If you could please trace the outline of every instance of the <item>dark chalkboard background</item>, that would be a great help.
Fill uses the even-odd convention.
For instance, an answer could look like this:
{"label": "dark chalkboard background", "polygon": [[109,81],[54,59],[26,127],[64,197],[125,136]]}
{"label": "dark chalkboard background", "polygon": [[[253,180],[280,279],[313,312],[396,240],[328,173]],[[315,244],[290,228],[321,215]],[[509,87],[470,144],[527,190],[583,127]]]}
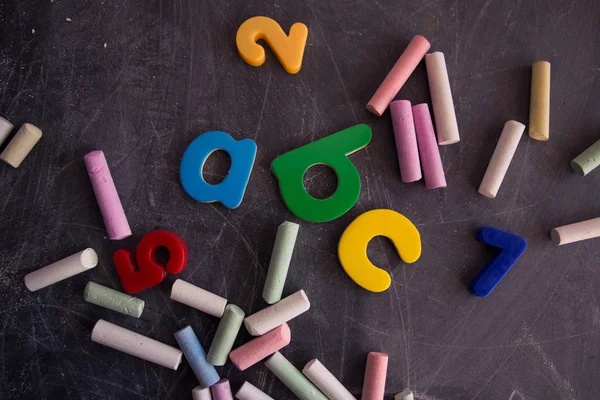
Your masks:
{"label": "dark chalkboard background", "polygon": [[[1,0],[0,5],[0,114],[18,126],[28,121],[42,128],[44,137],[19,169],[0,165],[0,397],[6,399],[188,399],[197,382],[186,362],[175,372],[90,342],[90,331],[99,317],[173,345],[173,332],[190,323],[208,347],[219,321],[168,299],[173,276],[159,286],[138,294],[148,305],[139,321],[84,302],[83,289],[88,280],[121,289],[111,256],[118,247],[134,248],[143,235],[158,228],[176,231],[189,245],[190,262],[180,277],[223,296],[250,313],[265,307],[261,293],[277,226],[286,219],[299,222],[283,205],[270,165],[275,156],[357,123],[368,123],[374,132],[371,144],[351,157],[360,172],[363,186],[359,201],[346,215],[328,224],[302,223],[285,293],[304,288],[312,302],[311,310],[292,322],[293,343],[282,352],[299,367],[317,356],[354,394],[360,394],[367,351],[383,351],[391,355],[386,390],[390,397],[409,385],[419,399],[600,399],[600,321],[598,240],[554,248],[549,238],[550,228],[600,215],[598,196],[600,171],[583,178],[570,172],[568,161],[598,139],[600,120],[599,1],[500,1],[238,1]],[[462,138],[459,144],[440,148],[449,188],[427,192],[422,183],[403,185],[400,180],[389,115],[378,118],[365,111],[365,104],[414,34],[423,34],[446,56]],[[194,138],[208,130],[224,130],[236,138],[253,137],[259,150],[243,203],[237,210],[195,202],[179,187],[178,170],[183,151]],[[387,239],[375,239],[369,246],[370,260],[392,272],[393,284],[385,293],[373,294],[355,286],[339,265],[335,247],[344,228],[360,213],[375,208],[391,208],[407,216],[420,228],[424,251],[417,264],[403,265]],[[476,192],[505,120],[528,121],[530,64],[538,58],[552,62],[551,141],[544,143],[523,137],[498,197],[491,201]],[[234,38],[238,25],[255,14],[273,17],[287,30],[297,20],[308,24],[309,36],[302,69],[298,75],[288,75],[269,51],[265,66],[252,68],[238,57]],[[524,236],[530,247],[489,299],[470,296],[465,286],[493,253],[475,241],[474,229],[488,224]],[[105,151],[135,237],[117,243],[108,240],[81,156],[95,148]],[[89,246],[98,251],[101,261],[93,270],[34,293],[24,289],[24,274]],[[241,373],[229,364],[220,370],[236,390],[246,379],[278,399],[292,399],[292,394],[261,364]],[[424,65],[420,66],[397,96],[417,103],[430,101]],[[322,196],[335,190],[335,176],[326,168],[310,170],[309,190]],[[210,159],[205,172],[210,180],[225,176],[227,156]],[[244,331],[237,344],[249,339]]]}

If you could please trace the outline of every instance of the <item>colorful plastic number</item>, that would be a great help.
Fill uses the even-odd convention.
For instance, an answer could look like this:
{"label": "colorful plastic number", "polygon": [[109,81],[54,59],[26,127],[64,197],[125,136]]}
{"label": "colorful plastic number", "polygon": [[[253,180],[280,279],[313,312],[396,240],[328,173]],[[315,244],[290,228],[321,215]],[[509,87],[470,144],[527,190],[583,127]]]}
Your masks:
{"label": "colorful plastic number", "polygon": [[386,271],[377,267],[370,262],[367,255],[367,245],[376,236],[384,236],[392,241],[401,259],[407,263],[413,263],[419,259],[421,252],[421,244],[420,235],[414,224],[404,216],[392,210],[384,209],[376,209],[364,213],[355,219],[346,229],[339,240],[338,255],[343,268],[353,281],[363,288],[372,292],[382,292],[388,289],[391,283],[391,277]]}
{"label": "colorful plastic number", "polygon": [[477,296],[484,297],[490,294],[524,252],[527,246],[525,239],[517,235],[505,232],[492,227],[485,227],[479,229],[476,234],[477,241],[484,243],[499,249],[499,254],[484,267],[470,283],[469,290]]}
{"label": "colorful plastic number", "polygon": [[[113,255],[113,259],[123,287],[126,292],[131,293],[135,293],[161,283],[166,277],[166,270],[171,274],[178,274],[186,267],[188,256],[187,248],[183,240],[176,234],[168,231],[160,230],[149,233],[143,237],[137,247],[136,254],[137,268],[133,258],[133,254],[128,250],[122,249],[117,250]],[[163,246],[169,250],[169,259],[165,267],[158,263],[155,257],[156,249]]]}
{"label": "colorful plastic number", "polygon": [[[371,130],[366,124],[361,124],[346,129],[284,154],[276,158],[272,164],[272,169],[279,181],[282,198],[289,210],[298,217],[311,222],[326,222],[336,219],[348,211],[357,202],[360,192],[360,176],[356,168],[347,156],[352,153],[366,146],[370,142],[372,135]],[[326,199],[317,199],[311,196],[305,189],[303,179],[306,172],[310,167],[317,164],[324,164],[329,166],[337,173],[338,185],[336,192],[330,197]]]}
{"label": "colorful plastic number", "polygon": [[[253,166],[257,149],[255,142],[248,138],[238,141],[234,140],[229,134],[221,131],[211,131],[203,134],[196,138],[188,147],[184,153],[180,167],[180,179],[184,190],[193,198],[202,202],[211,202],[218,201],[230,208],[237,208],[241,203]],[[207,158],[216,150],[224,150],[229,154],[231,161],[230,170],[223,181],[215,185],[207,184],[202,175],[202,169]]]}
{"label": "colorful plastic number", "polygon": [[262,39],[265,40],[276,56],[286,71],[291,74],[297,73],[301,68],[302,61],[308,33],[308,28],[302,23],[296,23],[291,26],[289,36],[287,36],[279,24],[274,20],[270,18],[262,16],[256,16],[245,21],[238,29],[236,37],[236,44],[240,55],[245,62],[252,66],[258,67],[264,64],[266,57],[264,48],[255,42]]}

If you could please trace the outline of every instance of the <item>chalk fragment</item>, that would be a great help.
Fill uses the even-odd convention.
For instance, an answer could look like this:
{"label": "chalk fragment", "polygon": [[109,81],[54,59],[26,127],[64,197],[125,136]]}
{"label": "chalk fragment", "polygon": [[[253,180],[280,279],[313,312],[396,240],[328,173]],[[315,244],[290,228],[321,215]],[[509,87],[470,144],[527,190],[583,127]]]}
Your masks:
{"label": "chalk fragment", "polygon": [[328,369],[317,359],[313,359],[307,363],[302,372],[308,379],[330,399],[341,400],[357,400]]}
{"label": "chalk fragment", "polygon": [[189,306],[198,310],[214,316],[220,318],[222,317],[227,304],[227,300],[219,296],[201,288],[180,279],[177,279],[172,287],[171,294],[171,299]]}
{"label": "chalk fragment", "polygon": [[208,363],[206,359],[206,353],[190,325],[176,332],[174,335],[186,359],[190,365],[202,388],[207,388],[217,383],[220,378],[214,366]]}
{"label": "chalk fragment", "polygon": [[42,136],[42,131],[32,124],[26,123],[19,130],[8,144],[0,155],[0,159],[15,168],[18,168],[23,161],[40,139]]}
{"label": "chalk fragment", "polygon": [[0,147],[3,144],[10,134],[14,127],[12,123],[11,123],[7,120],[1,117],[0,118]]}
{"label": "chalk fragment", "polygon": [[406,390],[402,392],[395,395],[394,400],[412,400],[414,399],[412,391],[408,390]]}
{"label": "chalk fragment", "polygon": [[456,143],[460,141],[460,137],[448,74],[444,55],[441,51],[425,55],[425,60],[430,91],[437,134],[437,138],[439,145],[447,145]]}
{"label": "chalk fragment", "polygon": [[232,304],[230,304],[225,307],[224,313],[221,319],[207,355],[207,361],[211,364],[217,366],[223,366],[226,362],[243,322],[245,314],[243,310],[237,306]]}
{"label": "chalk fragment", "polygon": [[141,316],[144,308],[145,302],[142,300],[90,281],[86,286],[84,292],[84,299],[86,301],[117,312],[137,318]]}
{"label": "chalk fragment", "polygon": [[578,156],[569,163],[573,171],[576,172],[582,176],[586,175],[600,165],[600,140],[598,140]]}
{"label": "chalk fragment", "polygon": [[200,385],[195,387],[192,391],[192,400],[212,400],[211,388],[203,388]]}
{"label": "chalk fragment", "polygon": [[256,387],[250,383],[246,381],[242,385],[238,391],[235,395],[236,398],[240,400],[275,400],[266,394]]}
{"label": "chalk fragment", "polygon": [[600,217],[588,220],[551,229],[551,236],[553,243],[558,246],[575,242],[600,237]]}
{"label": "chalk fragment", "polygon": [[549,125],[550,103],[550,87],[551,65],[548,61],[539,61],[532,64],[532,79],[531,88],[530,109],[529,136],[535,140],[546,141],[549,139]]}
{"label": "chalk fragment", "polygon": [[287,322],[308,310],[311,307],[308,298],[303,290],[299,291],[283,299],[277,303],[253,314],[245,318],[244,323],[246,328],[251,335],[256,336],[260,336]]}
{"label": "chalk fragment", "polygon": [[285,221],[278,228],[274,246],[272,252],[268,271],[263,291],[263,299],[269,304],[273,304],[281,300],[290,263],[299,229],[299,225],[293,222]]}
{"label": "chalk fragment", "polygon": [[256,338],[232,351],[229,356],[233,364],[242,371],[250,367],[289,344],[291,340],[291,332],[289,327],[285,322],[283,324],[261,336]]}
{"label": "chalk fragment", "polygon": [[403,182],[408,183],[420,180],[422,175],[418,147],[411,102],[407,100],[397,100],[390,103],[390,113],[392,120],[398,160],[402,179]]}
{"label": "chalk fragment", "polygon": [[371,352],[368,354],[361,400],[383,400],[385,392],[385,386],[387,373],[388,359],[388,355],[384,353],[375,352]]}
{"label": "chalk fragment", "polygon": [[82,251],[39,269],[28,274],[24,278],[24,283],[28,290],[32,292],[46,287],[62,280],[66,279],[95,267],[98,262],[98,257],[96,252],[92,248],[88,248]]}
{"label": "chalk fragment", "polygon": [[413,115],[419,151],[426,187],[428,189],[444,188],[447,186],[438,145],[435,136],[435,134],[428,105],[424,103],[413,106]]}
{"label": "chalk fragment", "polygon": [[211,392],[214,400],[233,400],[233,397],[229,381],[228,379],[220,379],[219,381],[210,387]]}
{"label": "chalk fragment", "polygon": [[302,400],[327,400],[327,398],[291,363],[280,353],[276,351],[265,363],[268,369],[276,375],[296,396]]}

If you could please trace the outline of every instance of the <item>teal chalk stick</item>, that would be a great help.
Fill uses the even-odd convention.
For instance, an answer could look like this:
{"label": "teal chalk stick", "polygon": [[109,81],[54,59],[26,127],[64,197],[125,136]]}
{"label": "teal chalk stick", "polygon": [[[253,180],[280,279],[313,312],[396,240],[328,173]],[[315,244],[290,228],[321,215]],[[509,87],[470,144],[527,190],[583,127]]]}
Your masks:
{"label": "teal chalk stick", "polygon": [[574,171],[583,176],[587,175],[587,174],[600,165],[600,140],[599,140],[570,162],[570,165],[573,170]]}
{"label": "teal chalk stick", "polygon": [[244,319],[245,315],[244,311],[236,305],[230,304],[226,306],[226,307],[217,329],[216,333],[207,355],[207,361],[214,366],[222,366],[226,363],[228,356],[231,351]]}
{"label": "teal chalk stick", "polygon": [[265,363],[268,369],[272,371],[296,396],[302,400],[327,400],[327,397],[315,386],[295,367],[280,353],[276,351]]}
{"label": "teal chalk stick", "polygon": [[144,308],[145,302],[142,300],[90,281],[86,286],[84,292],[84,297],[85,301],[98,305],[117,312],[137,318],[141,316]]}
{"label": "teal chalk stick", "polygon": [[277,233],[263,292],[263,299],[269,304],[273,304],[281,300],[295,244],[299,229],[298,224],[287,221],[278,226]]}

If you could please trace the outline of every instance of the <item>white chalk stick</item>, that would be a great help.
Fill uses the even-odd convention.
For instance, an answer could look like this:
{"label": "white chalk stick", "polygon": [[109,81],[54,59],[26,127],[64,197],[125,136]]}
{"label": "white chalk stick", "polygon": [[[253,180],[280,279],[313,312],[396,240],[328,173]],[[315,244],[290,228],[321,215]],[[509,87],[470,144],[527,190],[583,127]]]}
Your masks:
{"label": "white chalk stick", "polygon": [[192,391],[192,399],[195,400],[212,400],[212,396],[210,388],[202,388],[200,385],[195,387]]}
{"label": "white chalk stick", "polygon": [[516,121],[511,120],[506,122],[503,129],[491,159],[479,188],[479,193],[490,198],[495,198],[516,150],[526,126]]}
{"label": "white chalk stick", "polygon": [[247,381],[243,383],[243,384],[235,395],[236,398],[240,400],[275,400],[266,394],[256,387]]}
{"label": "white chalk stick", "polygon": [[175,370],[177,369],[182,359],[182,352],[176,348],[155,340],[100,319],[94,326],[91,336],[92,341],[159,365]]}
{"label": "white chalk stick", "polygon": [[307,363],[302,372],[306,377],[330,399],[341,400],[357,400],[330,371],[317,359],[313,359]]}
{"label": "white chalk stick", "polygon": [[42,131],[32,124],[26,123],[19,130],[0,155],[0,159],[15,168],[19,167],[20,165],[42,136]]}
{"label": "white chalk stick", "polygon": [[395,395],[394,400],[412,400],[414,399],[412,391],[408,390],[406,390],[402,392]]}
{"label": "white chalk stick", "polygon": [[80,273],[95,267],[98,262],[98,257],[95,251],[88,247],[87,249],[30,273],[24,277],[25,285],[29,291],[33,292]]}
{"label": "white chalk stick", "polygon": [[3,144],[10,134],[12,130],[14,127],[12,123],[1,117],[0,118],[0,146]]}
{"label": "white chalk stick", "polygon": [[227,300],[215,294],[187,282],[178,278],[172,286],[171,299],[184,304],[201,311],[220,318],[222,317],[227,304]]}
{"label": "white chalk stick", "polygon": [[272,305],[245,318],[244,323],[247,330],[252,336],[260,336],[305,312],[310,308],[310,303],[304,291],[301,290],[293,294]]}
{"label": "white chalk stick", "polygon": [[554,228],[551,232],[551,236],[552,240],[555,245],[562,245],[580,241],[600,237],[600,217],[560,227]]}
{"label": "white chalk stick", "polygon": [[425,55],[425,60],[432,102],[437,134],[438,145],[446,145],[456,143],[460,141],[460,139],[456,116],[448,74],[444,54],[440,52]]}

